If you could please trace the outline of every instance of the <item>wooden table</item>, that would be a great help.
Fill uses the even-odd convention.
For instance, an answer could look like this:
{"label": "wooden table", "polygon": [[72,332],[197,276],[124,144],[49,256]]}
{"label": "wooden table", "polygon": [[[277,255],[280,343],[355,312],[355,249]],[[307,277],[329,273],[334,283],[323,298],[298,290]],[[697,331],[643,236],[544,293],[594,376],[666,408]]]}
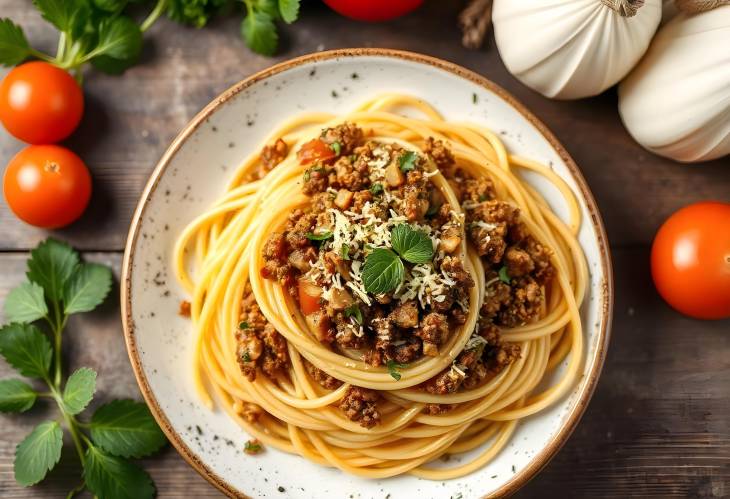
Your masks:
{"label": "wooden table", "polygon": [[[210,100],[233,83],[281,59],[329,48],[366,46],[405,49],[441,57],[478,71],[510,91],[551,128],[581,167],[604,215],[613,254],[616,285],[615,315],[611,345],[601,381],[586,414],[565,447],[539,476],[518,493],[518,497],[625,497],[629,495],[665,497],[721,497],[730,495],[730,321],[703,322],[686,319],[668,308],[655,293],[648,270],[649,245],[658,226],[673,211],[690,202],[707,199],[730,200],[730,158],[698,166],[682,165],[654,156],[637,145],[624,130],[617,113],[615,92],[576,102],[552,102],[527,89],[506,72],[491,38],[481,52],[462,49],[455,19],[460,2],[431,2],[415,14],[389,24],[362,24],[346,20],[309,1],[299,22],[283,30],[283,50],[275,60],[250,53],[239,38],[238,19],[219,20],[201,32],[161,20],[148,34],[141,63],[119,78],[89,72],[85,85],[87,109],[81,126],[68,144],[88,162],[94,178],[94,195],[88,211],[76,225],[52,234],[83,250],[87,259],[111,264],[118,273],[129,222],[140,192],[159,157],[184,124]],[[71,321],[65,352],[74,365],[91,365],[99,371],[99,401],[114,397],[140,397],[125,351],[117,301],[112,298],[101,310]],[[70,453],[43,484],[28,490],[15,485],[12,473],[13,447],[35,424],[53,414],[51,406],[19,416],[0,416],[0,497],[61,497],[77,482],[78,464]],[[28,249],[49,234],[17,222],[3,202],[0,208],[0,301],[22,278]],[[159,497],[219,497],[218,493],[170,448],[144,463],[158,485]],[[0,0],[0,12],[21,24],[36,47],[51,49],[56,35],[26,2]],[[5,164],[22,145],[0,131],[0,163]],[[2,362],[0,372],[4,376],[10,369]]]}

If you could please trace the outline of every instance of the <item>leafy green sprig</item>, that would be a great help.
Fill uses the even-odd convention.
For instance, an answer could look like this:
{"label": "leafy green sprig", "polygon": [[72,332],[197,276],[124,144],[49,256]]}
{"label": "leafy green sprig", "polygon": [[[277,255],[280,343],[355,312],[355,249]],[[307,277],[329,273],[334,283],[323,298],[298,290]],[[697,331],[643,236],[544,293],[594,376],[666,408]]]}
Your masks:
{"label": "leafy green sprig", "polygon": [[92,400],[96,389],[97,372],[87,366],[73,372],[64,383],[61,352],[63,333],[70,315],[91,311],[103,302],[111,289],[112,281],[111,269],[103,265],[81,262],[78,253],[67,245],[53,239],[47,239],[31,252],[27,265],[27,281],[12,290],[6,298],[4,312],[10,323],[0,328],[0,354],[22,376],[42,380],[48,391],[37,391],[31,384],[19,379],[0,379],[0,411],[17,413],[29,410],[39,397],[55,400],[60,413],[59,419],[43,422],[18,444],[15,455],[14,468],[16,481],[23,486],[31,486],[41,481],[60,459],[63,442],[63,427],[68,431],[83,468],[82,482],[69,493],[68,498],[85,489],[104,499],[128,498],[141,499],[154,497],[155,490],[150,475],[127,459],[146,456],[156,451],[167,442],[145,404],[128,400],[115,400],[98,408],[87,421],[78,417]]}

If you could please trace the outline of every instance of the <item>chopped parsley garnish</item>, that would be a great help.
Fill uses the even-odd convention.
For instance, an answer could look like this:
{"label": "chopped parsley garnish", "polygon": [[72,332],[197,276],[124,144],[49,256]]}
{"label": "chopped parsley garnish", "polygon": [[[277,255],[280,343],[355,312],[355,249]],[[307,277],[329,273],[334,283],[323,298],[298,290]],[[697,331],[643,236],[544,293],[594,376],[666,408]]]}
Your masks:
{"label": "chopped parsley garnish", "polygon": [[238,328],[238,329],[242,330],[245,329],[249,329],[250,327],[249,323],[247,321],[243,321],[239,323]]}
{"label": "chopped parsley garnish", "polygon": [[349,157],[349,159],[351,163],[355,163],[357,159],[358,156],[355,154],[351,154]]}
{"label": "chopped parsley garnish", "polygon": [[415,164],[418,158],[418,156],[415,152],[411,151],[407,151],[399,157],[398,162],[401,171],[405,173],[415,169]]}
{"label": "chopped parsley garnish", "polygon": [[384,189],[382,184],[378,183],[373,183],[370,187],[370,192],[374,195],[379,195],[383,193]]}
{"label": "chopped parsley garnish", "polygon": [[399,381],[403,375],[397,370],[408,367],[408,364],[404,364],[398,363],[392,359],[388,360],[386,365],[388,369],[389,373],[394,380]]}
{"label": "chopped parsley garnish", "polygon": [[340,156],[341,152],[341,145],[340,143],[336,141],[329,145],[333,152],[334,151],[336,156]]}
{"label": "chopped parsley garnish", "polygon": [[498,273],[499,277],[499,279],[503,282],[510,285],[511,279],[508,273],[507,267],[506,265],[501,267]]}
{"label": "chopped parsley garnish", "polygon": [[414,229],[409,224],[400,224],[393,228],[391,232],[391,243],[393,248],[402,258],[411,263],[419,264],[428,262],[432,259],[434,254],[433,243],[431,239],[425,231]]}
{"label": "chopped parsley garnish", "polygon": [[251,362],[251,359],[249,349],[245,350],[241,356],[241,358],[245,363]]}
{"label": "chopped parsley garnish", "polygon": [[244,446],[244,452],[249,455],[253,455],[261,453],[264,450],[258,439],[254,439],[246,442]]}
{"label": "chopped parsley garnish", "polygon": [[305,182],[308,182],[311,178],[311,172],[309,169],[304,172],[304,176],[303,177]]}
{"label": "chopped parsley garnish", "polygon": [[472,93],[472,100],[473,104],[477,104],[478,100],[478,97],[476,93]]}
{"label": "chopped parsley garnish", "polygon": [[362,275],[362,279],[365,290],[373,294],[377,294],[386,293],[395,289],[402,283],[405,275],[405,269],[403,263],[396,253],[389,249],[381,248],[375,248],[366,258],[363,266]]}
{"label": "chopped parsley garnish", "polygon": [[310,232],[306,234],[306,238],[312,241],[323,241],[333,237],[333,233],[330,231],[326,231],[320,234],[315,234],[311,232]]}
{"label": "chopped parsley garnish", "polygon": [[358,324],[361,325],[363,324],[363,318],[361,310],[357,304],[353,304],[344,310],[344,314],[346,318],[353,317]]}
{"label": "chopped parsley garnish", "polygon": [[349,245],[347,243],[343,243],[341,249],[341,258],[346,261],[351,259],[350,258],[349,253],[350,249]]}

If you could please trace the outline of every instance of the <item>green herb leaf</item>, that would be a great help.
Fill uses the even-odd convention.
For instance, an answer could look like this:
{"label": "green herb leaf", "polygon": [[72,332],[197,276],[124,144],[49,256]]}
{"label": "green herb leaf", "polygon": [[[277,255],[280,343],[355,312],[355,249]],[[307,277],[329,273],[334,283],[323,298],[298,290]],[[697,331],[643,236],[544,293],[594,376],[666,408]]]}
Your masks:
{"label": "green herb leaf", "polygon": [[9,324],[0,329],[0,352],[7,362],[19,371],[23,376],[39,378],[45,378],[51,363],[52,349],[49,339],[35,326],[27,324]]}
{"label": "green herb leaf", "polygon": [[508,274],[507,266],[506,265],[501,267],[498,273],[499,277],[499,279],[503,282],[507,284],[510,284],[511,280],[509,275]]}
{"label": "green herb leaf", "polygon": [[384,189],[382,184],[378,183],[373,183],[370,187],[370,192],[374,195],[378,195],[383,193]]}
{"label": "green herb leaf", "polygon": [[124,16],[116,16],[118,17],[104,18],[99,25],[98,41],[97,45],[89,55],[91,57],[105,56],[124,61],[135,59],[138,57],[142,47],[142,33],[138,25],[131,18]]}
{"label": "green herb leaf", "polygon": [[22,28],[14,23],[9,19],[0,19],[0,65],[13,66],[20,63],[30,56],[31,48],[23,32]]}
{"label": "green herb leaf", "polygon": [[402,283],[405,273],[404,265],[398,256],[391,249],[375,248],[366,258],[363,266],[362,277],[363,283],[366,291],[375,294],[386,293],[393,290]]}
{"label": "green herb leaf", "polygon": [[312,241],[323,241],[333,237],[333,233],[330,231],[326,231],[319,234],[309,233],[306,234],[306,238]]}
{"label": "green herb leaf", "polygon": [[46,475],[59,461],[63,443],[62,439],[63,435],[60,425],[55,420],[39,424],[16,448],[14,464],[15,479],[21,486],[31,486],[42,480]]}
{"label": "green herb leaf", "polygon": [[341,144],[338,142],[332,142],[334,143],[330,144],[330,147],[335,154],[336,156],[340,156],[341,152]]}
{"label": "green herb leaf", "polygon": [[401,368],[405,368],[409,365],[398,363],[392,359],[387,361],[386,365],[388,369],[389,373],[394,380],[399,381],[402,376],[398,369]]}
{"label": "green herb leaf", "polygon": [[242,360],[247,363],[251,361],[249,349],[245,350],[241,356],[241,360]]}
{"label": "green herb leaf", "polygon": [[311,170],[307,169],[304,173],[303,177],[305,182],[308,182],[311,178]]}
{"label": "green herb leaf", "polygon": [[429,262],[433,258],[434,252],[432,240],[425,231],[413,229],[409,224],[400,224],[391,229],[391,244],[394,250],[403,257],[406,261],[417,264]]}
{"label": "green herb leaf", "polygon": [[92,399],[95,391],[97,374],[93,369],[84,367],[77,370],[68,378],[63,394],[63,402],[66,410],[70,415],[75,415],[83,411]]}
{"label": "green herb leaf", "polygon": [[13,379],[8,379],[4,380],[0,380],[0,412],[23,412],[32,407],[36,400],[37,394],[30,386],[21,380]]}
{"label": "green herb leaf", "polygon": [[104,301],[111,288],[112,282],[112,274],[110,268],[97,264],[90,264],[86,263],[81,265],[67,283],[64,289],[64,314],[70,314],[91,311]]}
{"label": "green herb leaf", "polygon": [[149,475],[143,470],[124,459],[110,455],[95,446],[89,446],[84,459],[84,478],[87,488],[99,498],[126,499],[152,499],[155,494],[155,488]]}
{"label": "green herb leaf", "polygon": [[228,0],[168,0],[168,16],[172,19],[178,22],[200,28],[206,25],[209,20],[219,11],[221,7],[227,4]]}
{"label": "green herb leaf", "polygon": [[263,448],[258,440],[254,439],[255,440],[248,440],[244,445],[244,451],[246,454],[253,455],[261,453],[263,450]]}
{"label": "green herb leaf", "polygon": [[160,429],[145,404],[129,400],[115,400],[99,408],[94,414],[90,422],[91,437],[95,444],[111,454],[126,457],[133,457],[137,458],[151,454],[163,446],[167,441],[165,436]]}
{"label": "green herb leaf", "polygon": [[278,4],[279,10],[282,20],[288,24],[290,24],[297,20],[299,14],[300,4],[300,0],[278,0]]}
{"label": "green herb leaf", "polygon": [[354,304],[344,309],[344,314],[346,318],[353,317],[358,324],[363,325],[363,316],[358,304]]}
{"label": "green herb leaf", "polygon": [[241,321],[238,326],[238,329],[241,330],[245,329],[249,329],[250,327],[249,323],[246,321]]}
{"label": "green herb leaf", "polygon": [[91,64],[97,69],[105,73],[112,75],[119,75],[125,72],[130,67],[136,64],[138,59],[137,57],[126,59],[117,59],[104,55],[100,55],[95,57],[91,60]]}
{"label": "green herb leaf", "polygon": [[128,0],[93,0],[94,6],[103,11],[111,13],[117,13],[121,12],[128,3]]}
{"label": "green herb leaf", "polygon": [[65,284],[71,276],[79,263],[78,254],[68,245],[54,239],[49,238],[39,244],[31,253],[31,258],[27,261],[28,269],[27,276],[29,280],[42,286],[48,299],[53,300],[61,300],[63,296],[63,291]]}
{"label": "green herb leaf", "polygon": [[350,248],[348,244],[347,243],[343,243],[341,249],[341,258],[346,261],[350,260],[349,251],[350,253]]}
{"label": "green herb leaf", "polygon": [[278,36],[275,25],[271,16],[267,13],[254,10],[250,10],[242,22],[241,31],[243,37],[248,47],[255,52],[264,55],[270,56],[274,54],[277,48],[278,42]]}
{"label": "green herb leaf", "polygon": [[77,34],[89,14],[85,4],[79,0],[33,0],[33,3],[41,14],[44,19],[54,25],[60,31],[73,34]]}
{"label": "green herb leaf", "polygon": [[407,151],[401,155],[398,160],[400,170],[404,173],[415,169],[415,164],[418,158],[418,156],[415,152],[411,151]]}
{"label": "green herb leaf", "polygon": [[8,295],[5,302],[4,307],[5,316],[10,322],[29,323],[46,316],[48,309],[45,301],[43,288],[38,284],[30,282],[25,282],[12,290]]}

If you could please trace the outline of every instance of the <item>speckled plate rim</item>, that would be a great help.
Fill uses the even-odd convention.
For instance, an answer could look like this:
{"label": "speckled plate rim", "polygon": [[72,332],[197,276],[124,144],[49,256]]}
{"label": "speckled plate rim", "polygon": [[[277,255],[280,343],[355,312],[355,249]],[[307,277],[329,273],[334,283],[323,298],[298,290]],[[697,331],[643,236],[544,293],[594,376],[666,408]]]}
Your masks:
{"label": "speckled plate rim", "polygon": [[318,52],[284,61],[254,74],[229,88],[217,97],[192,119],[173,141],[156,166],[144,189],[133,216],[124,253],[120,290],[121,312],[126,345],[135,376],[144,398],[157,422],[179,453],[196,471],[221,491],[231,497],[249,497],[212,471],[192,449],[186,445],[172,426],[153,393],[142,366],[136,343],[132,311],[131,284],[135,245],[140,233],[140,221],[143,217],[151,194],[155,191],[162,175],[179,149],[206,119],[228,100],[258,82],[297,66],[339,58],[376,56],[407,60],[441,69],[481,86],[499,96],[534,126],[562,159],[576,183],[590,215],[590,220],[596,232],[600,255],[600,264],[604,279],[601,296],[601,325],[595,351],[590,359],[590,369],[579,388],[577,400],[558,431],[527,467],[521,470],[502,486],[485,497],[502,497],[512,495],[536,475],[564,445],[584,413],[596,387],[605,359],[609,342],[613,314],[614,288],[610,249],[605,229],[594,197],[575,162],[549,129],[508,92],[485,77],[451,62],[418,53],[391,49],[369,48],[354,48]]}

